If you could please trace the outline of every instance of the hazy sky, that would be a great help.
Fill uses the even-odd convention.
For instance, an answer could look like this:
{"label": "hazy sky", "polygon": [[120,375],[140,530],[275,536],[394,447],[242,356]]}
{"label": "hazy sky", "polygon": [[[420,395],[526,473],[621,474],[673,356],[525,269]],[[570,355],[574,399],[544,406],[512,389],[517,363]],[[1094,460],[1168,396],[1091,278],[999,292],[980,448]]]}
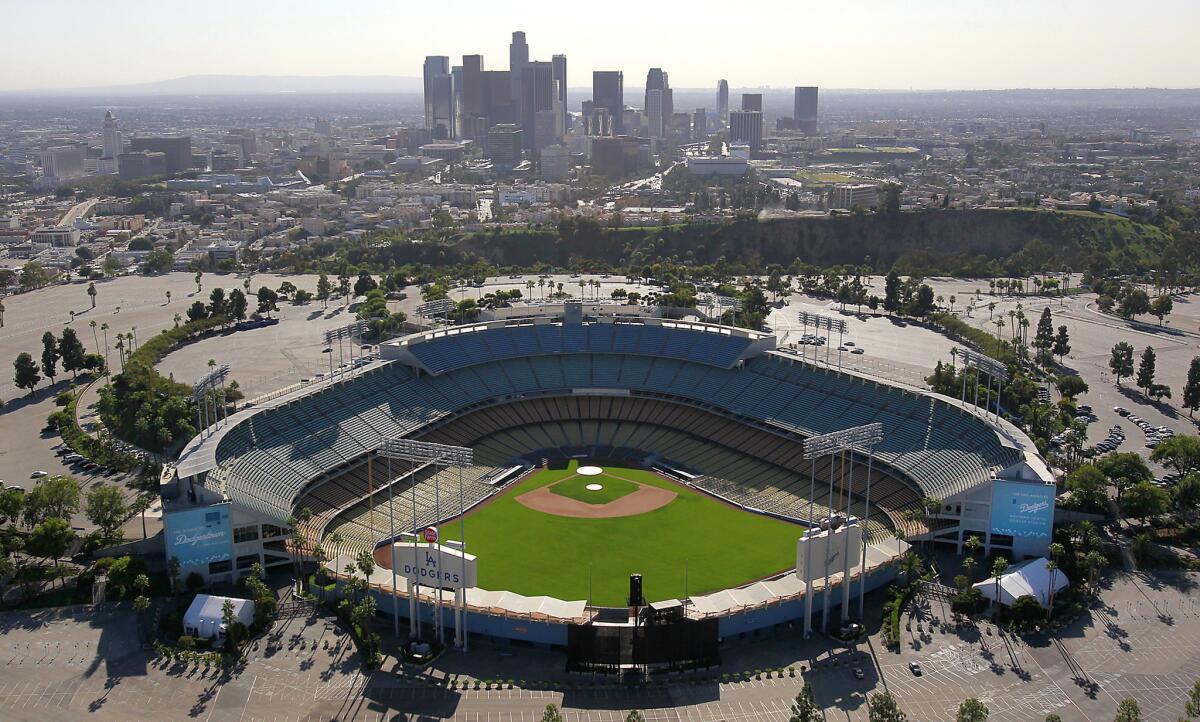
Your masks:
{"label": "hazy sky", "polygon": [[532,59],[548,60],[554,52],[568,55],[570,86],[588,86],[592,69],[621,69],[631,87],[642,84],[648,66],[663,66],[675,87],[710,87],[723,76],[735,87],[813,85],[835,88],[1200,87],[1200,59],[1194,34],[1200,25],[1198,0],[1149,0],[1133,4],[1111,0],[863,0],[847,3],[802,0],[627,2],[600,3],[563,0],[416,2],[405,0],[211,0],[201,3],[172,0],[0,0],[0,18],[5,29],[0,47],[0,90],[134,83],[195,74],[293,75],[420,75],[423,56],[483,53],[487,69],[506,69],[511,30],[526,30]]}

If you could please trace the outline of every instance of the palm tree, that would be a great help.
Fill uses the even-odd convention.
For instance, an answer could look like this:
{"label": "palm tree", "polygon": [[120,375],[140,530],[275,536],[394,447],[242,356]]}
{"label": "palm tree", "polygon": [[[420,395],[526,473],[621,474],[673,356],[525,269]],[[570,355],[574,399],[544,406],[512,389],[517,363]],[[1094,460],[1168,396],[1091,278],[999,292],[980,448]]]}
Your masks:
{"label": "palm tree", "polygon": [[5,308],[1,299],[0,301],[0,328],[4,328],[4,314]]}
{"label": "palm tree", "polygon": [[165,290],[166,301],[168,305],[171,302],[172,292],[169,290]]}
{"label": "palm tree", "polygon": [[87,294],[89,295],[91,303],[91,308],[95,310],[96,304],[96,297],[98,292],[95,286],[95,282],[90,282],[87,290]]}
{"label": "palm tree", "polygon": [[116,338],[117,336],[116,348],[119,354],[119,358],[121,362],[121,371],[123,374],[125,361],[124,348],[124,341],[125,335],[122,333],[117,333]]}
{"label": "palm tree", "polygon": [[1049,620],[1054,600],[1057,571],[1059,567],[1059,561],[1065,552],[1065,547],[1061,544],[1053,541],[1048,547],[1051,558],[1047,563],[1047,568],[1050,572],[1050,587],[1048,593],[1048,602],[1047,619]]}
{"label": "palm tree", "polygon": [[997,329],[996,335],[997,341],[1001,341],[1002,331],[1005,326],[1005,322],[1003,318],[999,318],[994,323]]}
{"label": "palm tree", "polygon": [[535,285],[534,281],[528,280],[525,284],[528,296],[531,298],[533,289]]}
{"label": "palm tree", "polygon": [[174,326],[177,328],[178,327],[182,317],[179,313],[175,313],[173,317]]}
{"label": "palm tree", "polygon": [[94,319],[89,322],[90,327],[93,332],[94,341],[96,349],[97,354],[99,354],[99,344],[97,332],[97,328],[98,324]]}
{"label": "palm tree", "polygon": [[994,314],[994,311],[997,305],[996,302],[993,301],[988,303],[989,316],[989,320],[991,320]]}
{"label": "palm tree", "polygon": [[203,271],[197,270],[195,274],[194,278],[197,288],[196,294],[202,293],[202,283]]}
{"label": "palm tree", "polygon": [[996,612],[998,615],[1000,602],[1000,582],[1005,570],[1007,569],[1007,561],[1002,557],[997,557],[993,563],[991,573],[995,583],[995,598]]}
{"label": "palm tree", "polygon": [[977,566],[977,562],[975,558],[969,556],[964,559],[962,565],[969,580],[973,582],[973,569]]}
{"label": "palm tree", "polygon": [[542,301],[544,299],[544,287],[546,282],[545,279],[539,277],[537,284]]}
{"label": "palm tree", "polygon": [[102,323],[100,327],[105,340],[105,365],[106,369],[110,369],[109,362],[109,345],[107,333],[109,326],[107,323]]}

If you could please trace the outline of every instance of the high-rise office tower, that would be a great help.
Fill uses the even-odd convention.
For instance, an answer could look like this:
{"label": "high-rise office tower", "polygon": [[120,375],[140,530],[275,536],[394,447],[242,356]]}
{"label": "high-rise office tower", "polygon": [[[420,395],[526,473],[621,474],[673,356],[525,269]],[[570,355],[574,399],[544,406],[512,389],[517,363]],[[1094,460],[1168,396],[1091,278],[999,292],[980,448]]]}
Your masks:
{"label": "high-rise office tower", "polygon": [[729,86],[727,80],[722,79],[718,81],[717,92],[717,105],[719,122],[724,126],[728,126],[729,98]]}
{"label": "high-rise office tower", "polygon": [[512,40],[509,47],[509,67],[511,87],[511,96],[519,106],[522,96],[523,69],[529,61],[529,48],[526,42],[526,37],[524,31],[513,31]]}
{"label": "high-rise office tower", "polygon": [[705,108],[698,108],[693,112],[692,123],[692,140],[696,142],[702,142],[707,140],[707,117]]}
{"label": "high-rise office tower", "polygon": [[731,143],[746,143],[752,151],[758,150],[762,145],[763,125],[762,112],[753,110],[730,111],[729,137]]}
{"label": "high-rise office tower", "polygon": [[557,54],[552,56],[553,76],[557,89],[557,93],[560,109],[560,135],[565,134],[569,127],[568,115],[567,86],[567,59],[565,55]]}
{"label": "high-rise office tower", "polygon": [[454,122],[456,114],[454,107],[454,84],[447,56],[427,56],[423,67],[425,125],[434,138],[443,139],[456,137]]}
{"label": "high-rise office tower", "polygon": [[741,108],[742,111],[753,111],[762,112],[762,94],[758,93],[742,93]]}
{"label": "high-rise office tower", "polygon": [[517,100],[511,96],[511,73],[507,71],[484,71],[482,75],[484,80],[484,107],[489,126],[499,124],[517,123],[519,119]]}
{"label": "high-rise office tower", "polygon": [[550,137],[546,137],[544,123],[539,134],[537,120],[539,112],[556,110],[557,93],[554,84],[552,63],[534,61],[526,63],[522,72],[521,125],[524,131],[523,138],[526,149],[536,149],[558,141],[553,136],[553,129],[557,122],[556,117],[550,125]]}
{"label": "high-rise office tower", "polygon": [[593,71],[593,94],[592,99],[593,109],[606,109],[611,119],[614,134],[620,134],[624,132],[623,113],[624,109],[623,90],[623,73],[619,71]]}
{"label": "high-rise office tower", "polygon": [[459,113],[460,117],[459,133],[462,137],[479,141],[485,140],[476,137],[475,130],[481,119],[486,118],[485,94],[483,72],[483,57],[479,55],[464,55],[462,62],[462,76]]}
{"label": "high-rise office tower", "polygon": [[463,66],[457,65],[451,68],[452,90],[453,126],[454,132],[452,137],[456,138],[460,137],[462,124],[462,99],[461,95],[464,71]]}
{"label": "high-rise office tower", "polygon": [[663,89],[648,89],[645,95],[645,112],[648,126],[647,135],[652,138],[660,138],[664,136]]}
{"label": "high-rise office tower", "polygon": [[[660,68],[651,68],[647,75],[645,97],[643,107],[649,121],[649,137],[665,137],[666,132],[673,109],[673,104],[670,99],[668,74]],[[657,92],[655,110],[651,111],[651,93]]]}
{"label": "high-rise office tower", "polygon": [[794,111],[793,116],[796,128],[807,134],[811,135],[817,133],[818,115],[818,87],[812,86],[797,86],[794,90]]}

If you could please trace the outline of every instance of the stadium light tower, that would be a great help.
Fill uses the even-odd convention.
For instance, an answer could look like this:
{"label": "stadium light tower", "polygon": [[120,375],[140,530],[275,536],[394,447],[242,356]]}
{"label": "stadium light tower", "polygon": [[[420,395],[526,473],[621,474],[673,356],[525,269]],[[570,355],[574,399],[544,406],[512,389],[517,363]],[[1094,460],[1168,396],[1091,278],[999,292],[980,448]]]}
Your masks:
{"label": "stadium light tower", "polygon": [[1006,365],[988,356],[963,348],[954,348],[952,353],[961,359],[964,367],[962,387],[960,395],[960,404],[965,405],[966,379],[966,367],[974,368],[976,372],[976,380],[974,394],[974,405],[978,405],[979,374],[982,372],[988,376],[987,399],[985,399],[985,418],[991,405],[992,384],[994,380],[997,385],[996,397],[995,418],[998,419],[1003,382],[1009,380],[1009,374]]}
{"label": "stadium light tower", "polygon": [[[336,340],[338,346],[339,362],[339,370],[343,364],[343,340],[351,340],[357,337],[361,341],[362,336],[369,328],[368,322],[364,320],[359,320],[349,324],[324,331],[323,337],[325,345],[330,348],[331,354],[333,344]],[[353,363],[353,356],[354,345],[350,343],[350,358]],[[331,365],[331,377],[332,375],[332,363]]]}
{"label": "stadium light tower", "polygon": [[449,298],[431,301],[418,305],[415,310],[420,319],[441,317],[445,318],[448,313],[453,310],[455,303]]}
{"label": "stadium light tower", "polygon": [[[194,383],[192,387],[191,400],[197,404],[197,427],[200,434],[213,425],[219,423],[220,419],[218,415],[224,407],[225,395],[224,382],[228,375],[230,369],[228,365],[220,365],[213,368]],[[216,396],[219,387],[221,405],[217,404]],[[227,410],[223,418],[227,419]],[[210,419],[210,405],[212,410]]]}
{"label": "stadium light tower", "polygon": [[[847,325],[844,319],[803,311],[798,311],[798,319],[803,325],[803,329],[806,333],[809,324],[813,325],[815,330],[826,329],[830,335],[835,331],[839,333],[839,348],[843,345],[842,341],[847,330]],[[825,363],[829,365],[829,358],[831,342],[831,337],[826,337],[826,356]],[[841,361],[841,354],[839,350],[839,369]]]}
{"label": "stadium light tower", "polygon": [[[417,466],[434,466],[435,514],[434,527],[437,531],[437,566],[441,570],[441,538],[440,485],[437,478],[441,467],[458,468],[460,539],[460,559],[462,566],[462,580],[466,580],[466,572],[463,469],[474,465],[473,450],[467,447],[452,446],[399,437],[382,439],[378,452],[387,459],[407,460],[410,465],[410,484],[412,489],[413,533],[417,534],[416,495],[415,473]],[[462,586],[455,591],[458,616],[455,632],[455,645],[467,651],[466,616],[466,587]],[[410,583],[410,625],[419,639],[420,633],[419,608],[419,583]],[[444,643],[444,628],[442,622],[441,588],[437,587],[435,622],[437,640]],[[398,629],[396,575],[393,568],[393,614],[397,637]],[[417,564],[417,548],[414,543],[414,568]],[[394,505],[389,503],[389,516],[394,515]]]}
{"label": "stadium light tower", "polygon": [[[810,484],[809,523],[813,522],[813,507],[815,496],[815,463],[818,458],[828,455],[830,476],[828,498],[832,501],[834,497],[834,457],[840,455],[841,459],[840,468],[846,498],[845,519],[849,523],[853,478],[853,457],[851,457],[851,482],[848,488],[844,482],[847,452],[865,452],[868,460],[865,513],[860,527],[863,532],[861,547],[859,618],[862,619],[865,591],[865,560],[867,539],[865,533],[865,527],[869,512],[873,451],[874,446],[882,440],[882,425],[879,421],[807,438],[803,443],[803,457],[810,462]],[[850,571],[849,534],[845,538],[845,572],[843,577],[842,621],[849,619]],[[811,634],[812,594],[811,579],[806,579],[805,622],[805,636]],[[830,585],[826,573],[822,619],[822,629],[827,627],[830,597]],[[805,574],[811,576],[811,545],[806,544]],[[836,508],[831,504],[830,508],[833,512]]]}

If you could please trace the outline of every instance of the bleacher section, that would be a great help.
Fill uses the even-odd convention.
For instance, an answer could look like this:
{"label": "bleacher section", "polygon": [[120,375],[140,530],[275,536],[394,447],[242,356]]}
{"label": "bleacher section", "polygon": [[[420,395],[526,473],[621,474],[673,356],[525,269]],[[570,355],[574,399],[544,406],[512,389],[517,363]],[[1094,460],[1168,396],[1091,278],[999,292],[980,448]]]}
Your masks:
{"label": "bleacher section", "polygon": [[[797,456],[794,441],[781,442],[872,421],[883,423],[884,440],[875,450],[876,469],[882,465],[895,483],[896,509],[903,509],[916,496],[946,497],[981,483],[1024,457],[980,418],[934,397],[811,366],[781,354],[767,353],[737,362],[748,339],[711,332],[619,323],[586,325],[565,331],[559,324],[488,329],[411,345],[442,371],[434,376],[393,361],[337,384],[320,386],[250,416],[210,443],[219,443],[214,456],[230,498],[272,519],[285,520],[292,512],[299,494],[310,482],[343,473],[358,463],[384,437],[417,435],[470,411],[505,400],[570,395],[573,389],[620,388],[642,397],[675,401],[657,419],[632,425],[602,412],[570,420],[568,410],[551,424],[510,417],[511,426],[478,436],[477,462],[488,467],[504,462],[517,452],[565,443],[569,445],[595,444],[655,451],[721,479],[751,483],[756,494],[782,494],[798,467],[784,462]],[[683,432],[683,406],[708,412]],[[502,418],[521,410],[499,408],[496,413]],[[766,464],[761,474],[747,464]],[[703,442],[719,432],[717,445]]]}
{"label": "bleacher section", "polygon": [[431,333],[410,343],[408,349],[430,373],[439,374],[455,369],[514,357],[571,353],[603,353],[636,354],[688,360],[724,368],[730,368],[751,345],[752,340],[723,327],[694,325],[675,327],[644,324],[630,321],[614,323],[517,325],[493,328],[470,326]]}

